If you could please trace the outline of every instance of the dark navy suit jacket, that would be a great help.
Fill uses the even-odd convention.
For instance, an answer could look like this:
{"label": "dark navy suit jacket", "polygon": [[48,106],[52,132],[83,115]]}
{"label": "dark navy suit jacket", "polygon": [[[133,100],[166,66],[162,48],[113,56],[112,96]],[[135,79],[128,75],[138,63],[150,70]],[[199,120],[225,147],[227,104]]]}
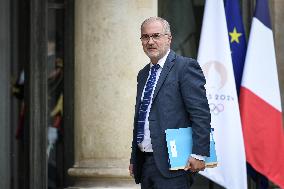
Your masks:
{"label": "dark navy suit jacket", "polygon": [[[165,130],[171,128],[179,128],[191,126],[193,133],[193,153],[198,155],[209,156],[210,134],[210,112],[206,95],[205,86],[205,78],[199,65],[196,60],[177,55],[171,50],[167,58],[161,73],[154,92],[152,103],[148,119],[149,123],[150,134],[155,162],[162,175],[169,178],[187,173],[183,170],[173,171],[169,170],[168,156],[165,135]],[[137,80],[137,91],[135,111],[132,148],[130,163],[133,164],[133,171],[136,184],[141,182],[141,173],[143,162],[143,156],[136,143],[137,125],[137,118],[139,105],[144,87],[149,73],[150,65],[149,63],[138,73]]]}

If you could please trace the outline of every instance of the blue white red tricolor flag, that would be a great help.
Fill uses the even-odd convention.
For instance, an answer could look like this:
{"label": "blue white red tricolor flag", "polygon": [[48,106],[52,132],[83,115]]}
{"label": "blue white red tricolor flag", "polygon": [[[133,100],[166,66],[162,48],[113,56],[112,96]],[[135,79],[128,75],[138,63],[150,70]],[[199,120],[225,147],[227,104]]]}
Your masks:
{"label": "blue white red tricolor flag", "polygon": [[240,93],[240,108],[247,161],[259,172],[266,176],[273,182],[284,189],[284,137],[280,96],[275,53],[273,35],[271,28],[268,3],[267,0],[257,0],[256,5],[255,14],[252,22],[243,74]]}
{"label": "blue white red tricolor flag", "polygon": [[[245,34],[240,8],[240,1],[238,0],[226,0],[225,3],[225,8],[227,23],[228,32],[230,44],[232,60],[233,64],[236,87],[236,89],[239,97],[239,95],[241,82],[242,78],[244,62],[245,62],[246,51],[247,47]],[[258,172],[257,172],[252,168],[250,164],[247,164],[247,172],[250,177],[256,182],[260,183],[260,189],[268,189],[268,179],[264,176]]]}

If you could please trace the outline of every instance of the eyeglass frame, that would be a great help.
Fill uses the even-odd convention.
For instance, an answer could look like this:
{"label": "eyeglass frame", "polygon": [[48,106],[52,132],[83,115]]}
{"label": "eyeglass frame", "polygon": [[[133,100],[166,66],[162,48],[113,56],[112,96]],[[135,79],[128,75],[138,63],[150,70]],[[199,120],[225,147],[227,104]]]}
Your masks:
{"label": "eyeglass frame", "polygon": [[142,36],[140,38],[141,41],[145,43],[147,43],[151,40],[149,39],[152,38],[152,40],[156,42],[157,41],[163,36],[168,35],[168,36],[171,34],[163,33],[154,33],[150,35],[146,34],[142,34]]}

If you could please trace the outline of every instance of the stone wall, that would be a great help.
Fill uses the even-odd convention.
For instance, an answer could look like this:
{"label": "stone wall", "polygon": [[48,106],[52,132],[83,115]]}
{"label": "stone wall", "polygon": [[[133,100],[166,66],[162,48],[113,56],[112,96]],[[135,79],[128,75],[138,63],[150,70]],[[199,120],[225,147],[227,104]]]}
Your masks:
{"label": "stone wall", "polygon": [[123,0],[119,1],[115,0],[76,0],[75,3],[75,164],[73,168],[69,169],[69,174],[77,178],[77,186],[95,186],[110,185],[114,183],[118,186],[121,180],[130,179],[128,170],[132,137],[134,106],[136,91],[136,76],[139,70],[149,61],[144,54],[140,40],[140,25],[145,18],[157,15],[157,0]]}

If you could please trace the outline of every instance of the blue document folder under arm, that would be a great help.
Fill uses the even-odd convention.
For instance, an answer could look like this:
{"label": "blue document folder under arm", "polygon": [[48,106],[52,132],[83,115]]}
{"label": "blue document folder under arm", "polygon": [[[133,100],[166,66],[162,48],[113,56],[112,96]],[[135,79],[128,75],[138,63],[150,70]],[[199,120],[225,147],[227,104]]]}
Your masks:
{"label": "blue document folder under arm", "polygon": [[[192,153],[192,129],[193,128],[190,127],[186,128],[172,129],[168,129],[164,132],[166,132],[166,137],[168,152],[169,156],[170,170],[173,170],[184,169],[188,160],[188,159]],[[206,157],[205,160],[206,168],[211,167],[216,167],[217,165],[217,159],[215,147],[215,143],[213,139],[213,135],[211,131],[210,136],[210,157]]]}

